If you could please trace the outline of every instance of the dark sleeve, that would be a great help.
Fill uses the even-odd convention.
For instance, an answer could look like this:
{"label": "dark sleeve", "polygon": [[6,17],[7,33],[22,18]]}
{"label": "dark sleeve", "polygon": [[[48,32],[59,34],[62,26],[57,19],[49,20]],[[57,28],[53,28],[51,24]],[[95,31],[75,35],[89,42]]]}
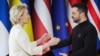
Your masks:
{"label": "dark sleeve", "polygon": [[84,47],[78,51],[72,53],[67,56],[87,56],[93,53],[94,52],[95,54],[96,50],[96,46],[97,38],[97,33],[95,29],[91,29],[87,30],[87,31],[85,35],[84,42]]}
{"label": "dark sleeve", "polygon": [[61,41],[56,45],[51,47],[52,50],[55,49],[63,47],[70,45],[72,41],[72,36],[71,38],[72,34],[70,37],[65,39]]}

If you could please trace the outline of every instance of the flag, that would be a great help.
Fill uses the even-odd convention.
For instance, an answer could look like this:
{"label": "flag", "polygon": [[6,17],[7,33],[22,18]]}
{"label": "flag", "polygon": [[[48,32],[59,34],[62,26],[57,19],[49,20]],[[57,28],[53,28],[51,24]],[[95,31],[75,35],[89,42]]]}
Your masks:
{"label": "flag", "polygon": [[39,39],[44,33],[48,33],[52,36],[53,36],[53,32],[51,19],[50,10],[50,0],[34,0],[34,7],[32,19],[33,21],[32,22],[34,27],[33,28],[35,40]]}
{"label": "flag", "polygon": [[88,9],[88,14],[89,20],[95,27],[97,29],[98,35],[97,48],[98,49],[100,49],[100,0],[88,0],[88,5],[87,3]]}
{"label": "flag", "polygon": [[[61,39],[61,41],[67,38],[68,36],[69,38],[69,34],[68,25],[69,27],[67,16],[66,4],[65,0],[52,0],[52,2],[51,13],[53,26],[54,36]],[[70,48],[69,46],[65,47],[59,49],[53,50],[54,55],[56,56],[60,56],[59,53],[65,53],[69,52]]]}
{"label": "flag", "polygon": [[[28,24],[25,24],[24,29],[28,34],[29,36],[30,41],[33,41],[34,40],[33,33],[32,24],[31,19],[30,19]],[[29,0],[11,0],[10,4],[12,5],[10,6],[17,5],[23,3],[25,3],[27,5],[29,13],[30,13],[30,11]]]}
{"label": "flag", "polygon": [[0,3],[0,56],[5,56],[9,53],[8,50],[8,40],[10,28],[11,27],[9,19],[9,7],[7,1],[8,0],[1,0]]}

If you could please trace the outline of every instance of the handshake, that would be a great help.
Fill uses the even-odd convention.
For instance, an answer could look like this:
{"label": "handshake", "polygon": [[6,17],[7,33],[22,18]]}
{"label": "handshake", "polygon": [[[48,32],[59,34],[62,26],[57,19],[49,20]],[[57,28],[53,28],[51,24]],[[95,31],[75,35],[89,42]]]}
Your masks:
{"label": "handshake", "polygon": [[49,51],[50,51],[50,47],[56,45],[60,42],[60,39],[55,37],[51,37],[48,33],[45,33],[40,39],[36,41],[38,45],[38,46],[42,46],[43,51],[42,55]]}

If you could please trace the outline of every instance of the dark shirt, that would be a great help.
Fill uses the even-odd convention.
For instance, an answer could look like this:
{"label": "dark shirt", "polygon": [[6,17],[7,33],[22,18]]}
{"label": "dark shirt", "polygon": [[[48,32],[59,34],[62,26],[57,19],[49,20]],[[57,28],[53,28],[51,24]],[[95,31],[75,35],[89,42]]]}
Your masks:
{"label": "dark shirt", "polygon": [[79,24],[74,28],[72,33],[70,37],[69,38],[62,41],[58,43],[59,44],[52,47],[51,48],[51,49],[55,49],[67,46],[71,44],[72,44],[72,53],[67,55],[70,56],[97,56],[96,45],[97,47],[97,32],[95,28],[90,22],[86,21],[84,22]]}

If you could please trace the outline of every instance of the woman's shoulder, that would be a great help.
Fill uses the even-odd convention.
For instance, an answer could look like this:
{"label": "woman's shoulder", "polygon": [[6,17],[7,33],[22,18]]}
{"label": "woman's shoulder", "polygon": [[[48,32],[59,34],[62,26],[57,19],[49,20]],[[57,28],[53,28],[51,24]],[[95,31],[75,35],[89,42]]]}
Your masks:
{"label": "woman's shoulder", "polygon": [[14,25],[11,29],[10,31],[10,35],[11,37],[16,36],[16,37],[22,32],[22,28],[20,26],[16,25]]}
{"label": "woman's shoulder", "polygon": [[10,32],[20,32],[21,29],[16,25],[15,25],[11,28]]}

